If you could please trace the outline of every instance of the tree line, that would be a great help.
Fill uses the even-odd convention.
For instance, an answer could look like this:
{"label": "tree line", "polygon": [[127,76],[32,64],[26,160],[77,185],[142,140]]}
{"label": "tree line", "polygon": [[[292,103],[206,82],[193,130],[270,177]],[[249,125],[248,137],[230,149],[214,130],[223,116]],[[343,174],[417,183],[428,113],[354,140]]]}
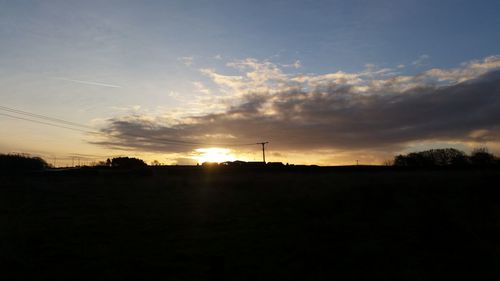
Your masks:
{"label": "tree line", "polygon": [[[393,160],[386,164],[399,167],[491,167],[496,166],[500,167],[500,159],[488,151],[487,147],[475,149],[469,154],[453,148],[446,148],[442,149],[432,149],[424,151],[409,153],[405,155],[396,155]],[[0,171],[38,171],[53,167],[40,157],[34,157],[23,154],[0,154]],[[143,168],[148,166],[143,160],[131,157],[117,157],[96,163],[94,167],[108,168],[127,169]],[[159,165],[153,161],[152,166]]]}
{"label": "tree line", "polygon": [[45,160],[40,157],[33,157],[28,155],[18,154],[0,154],[0,170],[3,171],[26,170],[28,171],[37,170],[41,170],[52,167]]}
{"label": "tree line", "polygon": [[452,148],[447,148],[443,149],[434,149],[418,152],[414,152],[404,155],[399,155],[394,158],[393,163],[394,166],[405,167],[483,167],[500,166],[500,159],[488,151],[488,148],[480,148],[474,149],[468,156],[465,152]]}
{"label": "tree line", "polygon": [[[24,154],[0,154],[0,171],[38,171],[50,168],[54,168],[51,164],[47,163],[43,158],[39,157],[31,156]],[[142,168],[148,166],[143,160],[137,158],[127,157],[118,157],[99,162],[92,166],[96,167],[129,168]]]}

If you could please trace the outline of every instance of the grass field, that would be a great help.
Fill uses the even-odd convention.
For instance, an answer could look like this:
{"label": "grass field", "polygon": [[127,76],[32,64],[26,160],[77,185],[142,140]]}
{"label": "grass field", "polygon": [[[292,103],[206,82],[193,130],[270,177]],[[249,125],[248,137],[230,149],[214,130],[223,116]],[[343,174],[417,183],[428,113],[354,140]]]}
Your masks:
{"label": "grass field", "polygon": [[468,278],[476,280],[498,280],[500,272],[500,200],[499,171],[359,171],[355,170],[316,172],[278,171],[274,172],[155,168],[151,174],[109,173],[69,174],[57,173],[22,176],[0,176],[0,263],[2,280],[54,280],[55,276],[69,280],[366,280],[370,279],[425,280]]}

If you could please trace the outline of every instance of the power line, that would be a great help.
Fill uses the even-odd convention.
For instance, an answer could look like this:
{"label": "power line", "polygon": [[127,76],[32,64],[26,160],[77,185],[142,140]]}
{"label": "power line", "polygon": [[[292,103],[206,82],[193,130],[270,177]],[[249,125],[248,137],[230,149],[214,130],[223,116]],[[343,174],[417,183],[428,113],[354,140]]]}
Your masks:
{"label": "power line", "polygon": [[[26,116],[30,118],[26,118],[18,116],[14,116],[6,113],[0,113],[0,115],[31,122],[76,131],[97,135],[116,137],[118,136],[101,131],[92,131],[69,127],[67,126],[73,126],[95,130],[92,127],[74,122],[39,114],[29,112],[0,105],[0,110],[6,111],[8,112]],[[130,136],[146,140],[154,140],[171,145],[190,146],[224,146],[228,147],[243,146],[248,146],[262,143],[214,143],[192,142],[159,137],[147,137],[143,135],[128,133],[121,133],[121,135]],[[31,118],[39,118],[46,121],[35,120]],[[53,123],[60,123],[64,125],[55,124]]]}
{"label": "power line", "polygon": [[37,114],[29,112],[0,105],[0,110],[2,110],[23,115],[25,115],[41,119],[43,119],[54,122],[61,123],[72,126],[80,127],[89,129],[93,129],[92,127],[85,125],[61,119],[48,116],[40,114]]}
{"label": "power line", "polygon": [[[117,137],[110,134],[107,134],[103,132],[89,131],[76,128],[74,128],[63,126],[57,124],[45,122],[41,121],[12,115],[0,112],[0,115],[21,120],[27,121],[40,124],[56,127],[71,130],[81,132],[97,135],[108,136]],[[203,145],[205,144],[197,143],[185,143],[181,141],[176,141],[165,139],[148,138],[151,139],[161,141],[171,145],[181,145],[188,146]],[[145,138],[144,136],[127,133],[123,133],[123,135]]]}
{"label": "power line", "polygon": [[[37,114],[25,111],[3,106],[0,105],[0,110],[2,110],[26,116],[47,120],[51,122],[50,124],[46,122],[14,116],[7,114],[2,114],[2,115],[23,120],[51,126],[73,130],[80,131],[93,134],[98,134],[108,136],[112,136],[111,134],[103,132],[88,131],[79,129],[71,128],[64,126],[53,124],[53,122],[64,123],[62,124],[68,125],[86,128],[93,129],[92,127],[85,125],[57,118],[50,117],[45,115]],[[148,139],[153,139],[171,144],[178,145],[220,145],[233,146],[248,145],[250,144],[211,144],[196,142],[192,142],[162,138],[145,137],[142,135],[133,134],[129,133],[122,133],[120,134],[130,136]]]}
{"label": "power line", "polygon": [[66,129],[83,132],[87,133],[98,134],[97,132],[90,132],[85,130],[74,128],[63,126],[56,124],[46,122],[30,119],[12,115],[4,113],[0,113],[0,115],[6,116],[8,117],[22,120],[36,123],[40,124],[47,125],[60,128]]}
{"label": "power line", "polygon": [[[74,128],[63,126],[57,124],[45,122],[41,121],[12,115],[0,112],[0,115],[21,120],[27,121],[40,124],[56,127],[70,130],[87,133],[97,135],[107,136],[111,136],[111,134],[108,134],[101,132],[90,131]],[[162,141],[172,145],[184,145],[188,146],[199,145],[194,143],[190,144],[186,143],[175,143],[174,141],[162,140],[160,141]],[[131,134],[125,134],[126,135],[138,137],[143,137],[143,136]]]}

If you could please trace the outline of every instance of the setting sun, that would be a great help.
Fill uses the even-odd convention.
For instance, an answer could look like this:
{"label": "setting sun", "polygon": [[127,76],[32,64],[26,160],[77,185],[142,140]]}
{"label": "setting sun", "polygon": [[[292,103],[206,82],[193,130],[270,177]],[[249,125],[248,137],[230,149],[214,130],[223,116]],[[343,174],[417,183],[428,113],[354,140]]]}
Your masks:
{"label": "setting sun", "polygon": [[196,159],[199,163],[210,162],[215,162],[219,163],[229,161],[235,161],[236,159],[235,155],[232,154],[230,149],[220,148],[199,148],[201,149],[196,149],[197,155],[193,158]]}

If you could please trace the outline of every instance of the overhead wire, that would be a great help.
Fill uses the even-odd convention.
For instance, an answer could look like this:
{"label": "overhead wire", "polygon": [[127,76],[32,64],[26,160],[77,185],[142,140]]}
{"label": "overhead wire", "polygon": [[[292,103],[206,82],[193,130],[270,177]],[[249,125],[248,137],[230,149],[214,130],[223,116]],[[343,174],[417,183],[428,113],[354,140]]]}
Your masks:
{"label": "overhead wire", "polygon": [[9,112],[28,116],[46,120],[54,122],[63,123],[67,125],[73,126],[90,129],[94,129],[92,127],[74,122],[69,121],[44,115],[40,114],[37,114],[21,110],[8,107],[0,105],[0,110],[8,111]]}
{"label": "overhead wire", "polygon": [[81,129],[68,127],[56,124],[46,122],[32,119],[16,116],[0,112],[0,115],[21,120],[32,122],[40,124],[52,126],[60,128],[66,129],[83,132],[90,133],[98,133],[96,132],[91,132],[84,130]]}
{"label": "overhead wire", "polygon": [[[7,111],[7,112],[25,116],[30,118],[22,117],[0,112],[1,115],[17,119],[36,123],[55,127],[97,135],[116,137],[118,136],[108,133],[101,131],[92,131],[80,129],[79,128],[85,128],[88,129],[95,130],[93,127],[62,119],[40,114],[37,114],[30,112],[0,105],[0,110]],[[228,147],[247,146],[259,144],[260,143],[221,143],[197,142],[178,140],[167,138],[146,136],[132,133],[120,133],[122,135],[145,139],[144,141],[156,140],[170,145],[191,146],[224,146]],[[44,121],[37,120],[31,118],[36,118],[44,120]],[[69,126],[80,127],[76,128],[68,127]],[[53,124],[55,123],[61,123],[59,124]]]}

